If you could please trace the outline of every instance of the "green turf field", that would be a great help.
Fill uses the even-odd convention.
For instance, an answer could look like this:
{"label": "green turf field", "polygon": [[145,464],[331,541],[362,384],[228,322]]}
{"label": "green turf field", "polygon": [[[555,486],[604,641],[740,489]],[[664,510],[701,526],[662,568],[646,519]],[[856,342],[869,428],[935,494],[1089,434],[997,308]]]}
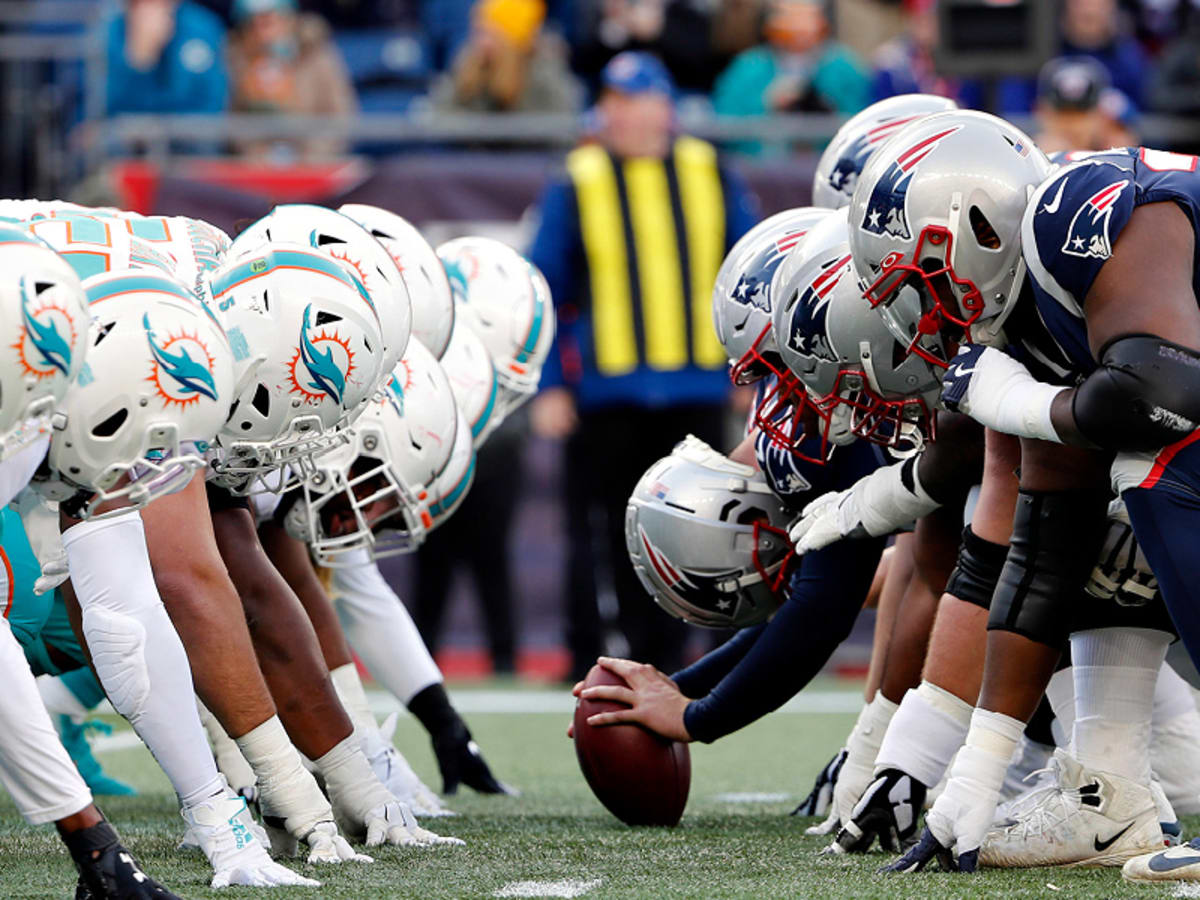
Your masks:
{"label": "green turf field", "polygon": [[[144,866],[184,897],[235,896],[318,896],[338,899],[534,896],[519,882],[566,882],[591,900],[620,897],[893,898],[1056,897],[1095,898],[1172,896],[1170,888],[1129,886],[1112,870],[1059,870],[993,871],[974,876],[936,874],[886,878],[873,874],[886,857],[878,853],[856,859],[817,857],[826,840],[802,836],[805,822],[786,815],[852,725],[853,715],[846,712],[782,712],[712,746],[694,746],[692,792],[684,820],[676,830],[631,829],[618,823],[594,800],[579,773],[571,743],[563,736],[567,717],[561,712],[468,713],[476,738],[500,776],[523,789],[520,799],[486,798],[468,793],[453,799],[458,818],[427,821],[434,829],[466,839],[467,848],[413,851],[390,848],[375,852],[375,864],[310,869],[305,873],[324,880],[324,888],[272,891],[237,888],[216,892],[207,889],[208,869],[202,858],[173,851],[183,827],[165,779],[142,748],[105,752],[101,757],[112,773],[135,783],[144,795],[128,800],[109,799],[102,804]],[[69,896],[74,883],[68,857],[49,828],[31,829],[20,822],[7,798],[0,798],[0,898],[56,898]],[[435,765],[426,738],[413,719],[401,720],[396,742],[427,782],[434,786]],[[845,689],[829,681],[816,687],[827,702],[808,707],[849,709],[848,698],[830,692]],[[728,794],[752,795],[735,801]]]}

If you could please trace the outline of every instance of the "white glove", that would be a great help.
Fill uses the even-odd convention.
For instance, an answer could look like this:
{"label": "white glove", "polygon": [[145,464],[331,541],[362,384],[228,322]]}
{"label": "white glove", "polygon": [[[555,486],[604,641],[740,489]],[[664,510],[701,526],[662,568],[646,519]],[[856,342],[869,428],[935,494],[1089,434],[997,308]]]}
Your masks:
{"label": "white glove", "polygon": [[947,409],[965,414],[993,430],[1022,437],[1061,443],[1050,416],[1052,401],[1065,387],[1046,384],[1036,380],[1024,365],[1001,350],[976,344],[963,344],[943,377],[942,403]]}
{"label": "white glove", "polygon": [[364,816],[367,831],[366,846],[371,847],[386,843],[396,846],[464,846],[465,842],[457,838],[440,836],[421,827],[409,808],[399,801],[393,801],[370,809]]}
{"label": "white glove", "polygon": [[788,530],[798,555],[817,550],[844,538],[887,535],[901,529],[909,523],[937,509],[940,504],[929,496],[922,487],[918,474],[920,454],[899,463],[879,468],[844,491],[827,493],[809,503]]}
{"label": "white glove", "polygon": [[304,838],[304,842],[309,846],[310,850],[307,861],[312,864],[336,864],[346,861],[369,863],[375,861],[369,856],[356,852],[340,834],[334,821],[319,822]]}
{"label": "white glove", "polygon": [[378,729],[363,730],[362,746],[373,771],[379,779],[399,800],[408,805],[417,816],[453,816],[457,814],[442,805],[440,799],[429,787],[424,784],[392,742],[397,720],[397,713],[392,712]]}
{"label": "white glove", "polygon": [[41,575],[34,583],[34,593],[40,595],[52,590],[67,580],[69,576],[68,559],[61,537],[57,502],[44,499],[39,493],[27,486],[17,496],[11,504],[21,517],[25,532],[31,548],[41,567]]}

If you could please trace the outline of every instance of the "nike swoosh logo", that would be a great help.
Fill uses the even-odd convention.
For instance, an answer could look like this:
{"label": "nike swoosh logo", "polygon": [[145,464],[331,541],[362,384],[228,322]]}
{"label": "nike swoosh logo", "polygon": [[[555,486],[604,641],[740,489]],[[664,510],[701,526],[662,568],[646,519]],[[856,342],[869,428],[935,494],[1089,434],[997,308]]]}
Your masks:
{"label": "nike swoosh logo", "polygon": [[1148,863],[1149,870],[1159,873],[1167,872],[1200,863],[1200,855],[1194,855],[1190,857],[1167,857],[1164,852],[1151,857]]}
{"label": "nike swoosh logo", "polygon": [[968,369],[960,366],[955,366],[951,374],[951,378],[959,378],[973,374],[976,370],[976,367],[972,367]]}
{"label": "nike swoosh logo", "polygon": [[[1098,834],[1094,838],[1094,847],[1097,852],[1101,852],[1105,850],[1109,847],[1132,827],[1133,823],[1131,822],[1106,841],[1101,841]],[[1151,866],[1153,869],[1153,860],[1151,860]]]}
{"label": "nike swoosh logo", "polygon": [[1064,178],[1059,184],[1058,190],[1053,201],[1043,206],[1042,212],[1050,214],[1054,214],[1058,212],[1066,183],[1068,179]]}

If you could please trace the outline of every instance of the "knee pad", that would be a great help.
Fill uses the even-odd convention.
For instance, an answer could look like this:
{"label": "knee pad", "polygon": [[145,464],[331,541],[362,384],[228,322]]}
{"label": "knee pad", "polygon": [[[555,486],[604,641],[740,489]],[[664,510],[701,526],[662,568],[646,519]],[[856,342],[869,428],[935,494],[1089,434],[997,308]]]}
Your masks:
{"label": "knee pad", "polygon": [[994,543],[976,536],[969,523],[964,529],[956,564],[944,591],[959,599],[986,609],[990,608],[994,592],[1009,551],[1008,545]]}
{"label": "knee pad", "polygon": [[96,672],[114,708],[129,721],[134,721],[143,708],[150,691],[150,682],[145,655],[146,631],[139,621],[121,613],[95,605],[82,611],[82,623]]}
{"label": "knee pad", "polygon": [[1075,621],[1084,586],[1097,558],[1107,524],[1107,497],[1094,491],[1037,492],[1021,490],[1018,497],[1009,552],[998,583],[990,611],[988,628],[1010,631],[1055,648],[1064,644]]}

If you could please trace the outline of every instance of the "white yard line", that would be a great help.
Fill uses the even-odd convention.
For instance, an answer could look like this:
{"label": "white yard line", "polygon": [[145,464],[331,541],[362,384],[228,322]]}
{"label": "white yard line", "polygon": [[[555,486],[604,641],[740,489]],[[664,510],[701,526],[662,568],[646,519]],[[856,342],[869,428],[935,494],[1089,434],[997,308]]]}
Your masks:
{"label": "white yard line", "polygon": [[600,879],[585,881],[574,879],[567,879],[558,881],[521,881],[508,883],[491,895],[498,898],[572,898],[581,896],[602,884]]}
{"label": "white yard line", "polygon": [[784,793],[756,792],[729,792],[714,795],[713,799],[718,802],[745,804],[763,803],[774,803],[786,801],[791,795]]}

